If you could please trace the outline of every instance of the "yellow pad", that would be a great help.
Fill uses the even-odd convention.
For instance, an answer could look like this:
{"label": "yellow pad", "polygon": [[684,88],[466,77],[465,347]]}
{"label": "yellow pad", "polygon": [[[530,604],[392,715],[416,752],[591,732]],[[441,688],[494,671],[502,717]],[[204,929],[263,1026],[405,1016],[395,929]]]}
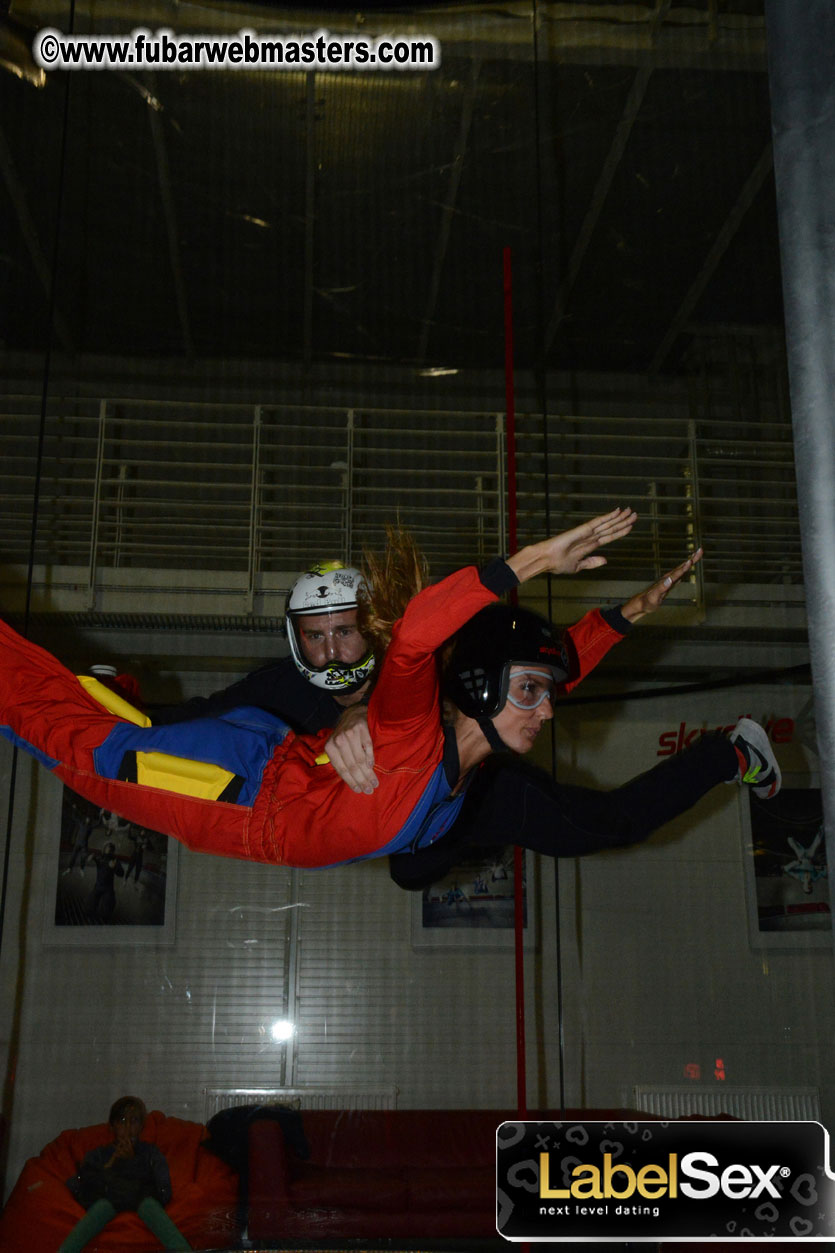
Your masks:
{"label": "yellow pad", "polygon": [[[155,751],[136,751],[137,783],[180,794],[215,801],[235,777],[234,773],[216,765],[179,757]],[[78,680],[90,696],[115,716],[141,727],[151,727],[151,720],[123,698],[92,676],[78,675]]]}
{"label": "yellow pad", "polygon": [[216,765],[157,752],[138,752],[136,753],[137,771],[137,783],[201,799],[216,800],[235,777],[234,773]]}
{"label": "yellow pad", "polygon": [[77,679],[88,693],[92,697],[109,712],[122,719],[142,727],[150,727],[152,724],[150,719],[139,711],[126,700],[92,676],[86,675],[76,675]]}

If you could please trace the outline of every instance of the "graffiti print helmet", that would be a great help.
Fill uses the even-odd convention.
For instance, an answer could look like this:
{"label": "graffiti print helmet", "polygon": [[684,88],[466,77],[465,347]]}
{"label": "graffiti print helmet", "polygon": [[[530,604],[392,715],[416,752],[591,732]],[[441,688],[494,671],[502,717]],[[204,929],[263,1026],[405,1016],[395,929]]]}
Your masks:
{"label": "graffiti print helmet", "polygon": [[315,686],[328,691],[347,694],[357,690],[366,682],[374,667],[374,656],[370,646],[357,661],[347,663],[334,659],[318,667],[314,666],[304,654],[297,626],[298,620],[307,616],[321,615],[357,609],[359,592],[365,589],[365,581],[360,571],[336,561],[316,563],[296,580],[288,596],[285,614],[285,628],[292,657],[297,668],[304,677]]}

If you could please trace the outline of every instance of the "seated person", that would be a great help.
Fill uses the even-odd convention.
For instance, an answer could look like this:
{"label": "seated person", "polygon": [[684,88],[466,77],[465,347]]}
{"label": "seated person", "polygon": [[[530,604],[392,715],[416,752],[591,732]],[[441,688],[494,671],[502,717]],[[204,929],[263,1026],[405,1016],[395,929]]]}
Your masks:
{"label": "seated person", "polygon": [[136,1097],[124,1096],[116,1101],[111,1108],[108,1121],[113,1132],[113,1141],[87,1153],[74,1176],[67,1180],[67,1187],[87,1212],[61,1244],[59,1253],[79,1253],[121,1211],[134,1210],[166,1250],[187,1250],[191,1247],[164,1211],[171,1200],[171,1183],[166,1159],[157,1146],[140,1140],[147,1113],[143,1102]]}

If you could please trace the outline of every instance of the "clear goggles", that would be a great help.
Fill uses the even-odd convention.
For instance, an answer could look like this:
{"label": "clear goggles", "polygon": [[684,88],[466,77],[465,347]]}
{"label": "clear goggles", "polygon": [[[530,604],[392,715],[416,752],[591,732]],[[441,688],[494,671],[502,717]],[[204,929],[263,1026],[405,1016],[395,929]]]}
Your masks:
{"label": "clear goggles", "polygon": [[510,674],[508,681],[507,701],[517,708],[527,710],[537,709],[548,697],[553,707],[557,692],[557,684],[552,672],[548,670],[530,669],[532,670],[516,670]]}

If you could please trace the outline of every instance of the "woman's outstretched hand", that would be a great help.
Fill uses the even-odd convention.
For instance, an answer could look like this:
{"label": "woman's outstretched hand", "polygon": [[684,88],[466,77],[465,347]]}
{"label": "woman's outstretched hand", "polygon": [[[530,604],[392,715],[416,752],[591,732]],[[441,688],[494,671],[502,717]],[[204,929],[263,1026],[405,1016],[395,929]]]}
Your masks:
{"label": "woman's outstretched hand", "polygon": [[606,558],[594,550],[628,535],[637,519],[637,514],[630,508],[618,508],[565,532],[523,549],[509,558],[508,563],[521,582],[542,573],[569,574],[600,567],[606,563]]}
{"label": "woman's outstretched hand", "polygon": [[668,592],[686,576],[700,560],[704,550],[700,547],[687,558],[687,559],[656,582],[634,596],[622,606],[621,612],[628,621],[633,622],[659,608],[663,602]]}

